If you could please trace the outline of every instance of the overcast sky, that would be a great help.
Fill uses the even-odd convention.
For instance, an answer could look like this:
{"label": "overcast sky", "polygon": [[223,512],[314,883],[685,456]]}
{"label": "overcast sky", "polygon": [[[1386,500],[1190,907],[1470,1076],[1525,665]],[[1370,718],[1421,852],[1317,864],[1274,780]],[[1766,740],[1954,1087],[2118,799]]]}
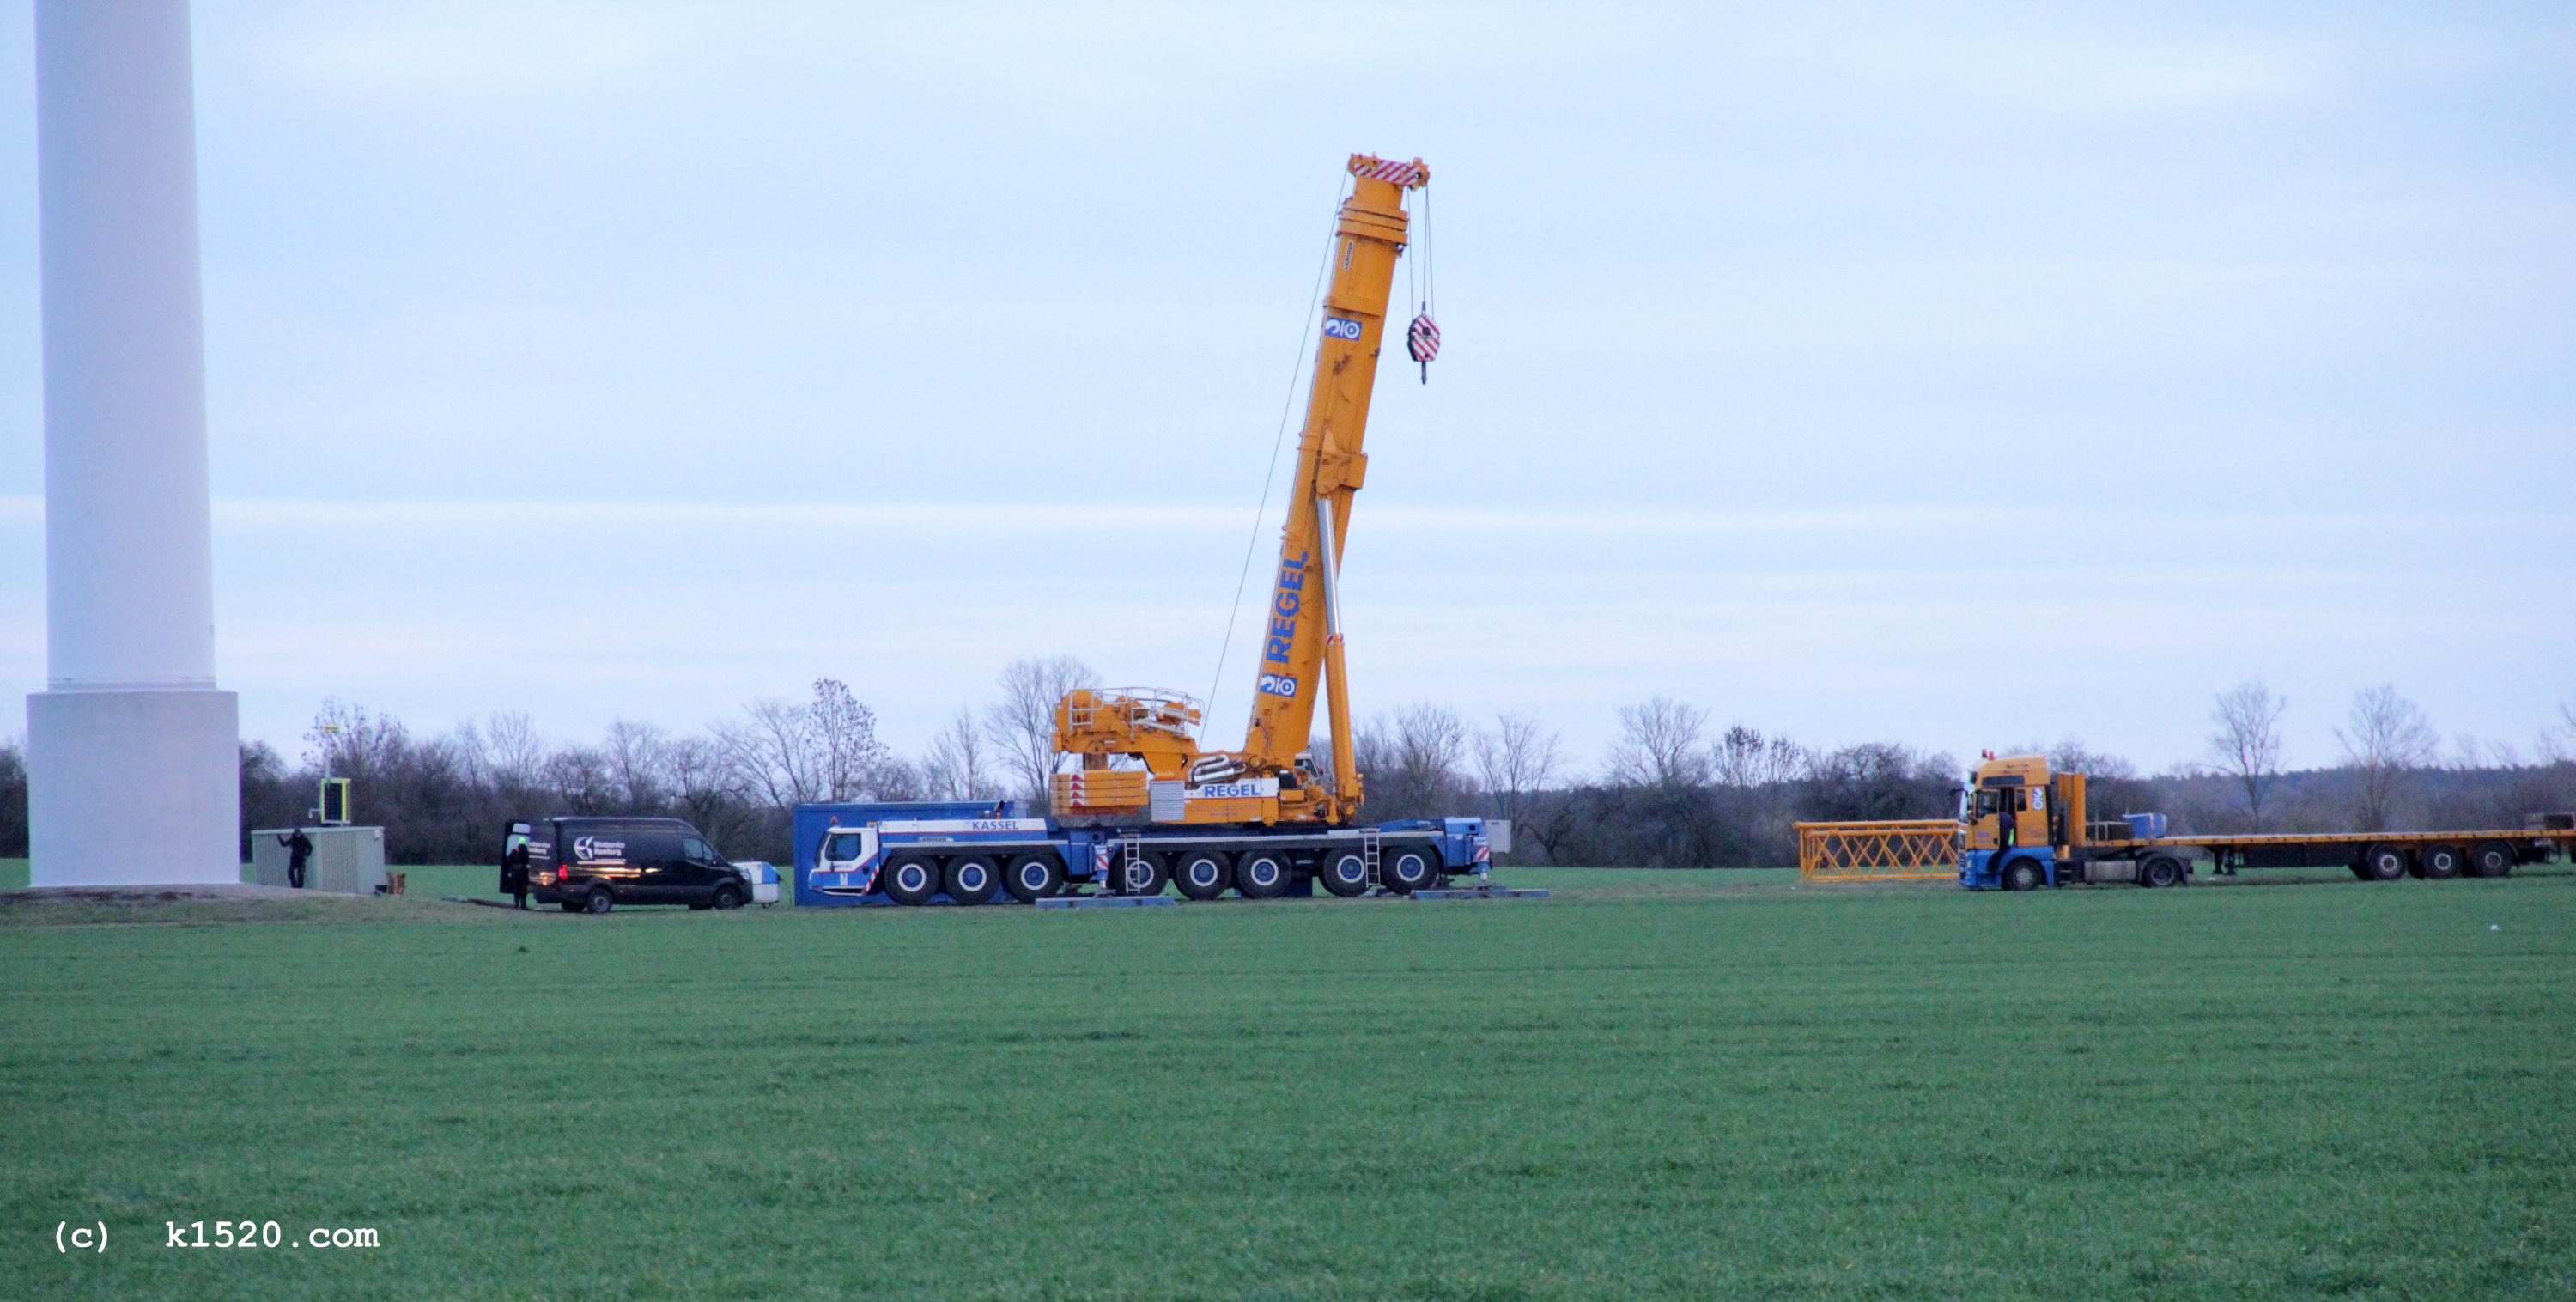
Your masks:
{"label": "overcast sky", "polygon": [[[1290,380],[1313,346],[1306,309],[1348,152],[1427,159],[1444,352],[1425,387],[1399,356],[1383,367],[1346,562],[1350,664],[1362,716],[1413,700],[1542,714],[1588,768],[1628,703],[1658,691],[1814,744],[1894,739],[1954,753],[2071,735],[2156,768],[2200,752],[2211,693],[2254,674],[2288,694],[2292,762],[2324,763],[2353,690],[2391,681],[2442,728],[2528,747],[2576,684],[2576,18],[2567,5],[1715,6],[577,4],[209,3],[196,7],[197,95],[222,684],[241,693],[244,732],[289,751],[326,693],[438,730],[498,708],[528,709],[551,738],[588,739],[617,716],[688,729],[826,674],[846,679],[907,751],[1019,654],[1078,654],[1108,680],[1216,693],[1212,738],[1239,731],[1252,682],[1241,628],[1223,681],[1212,681],[1248,537],[1276,543],[1252,518]],[[30,7],[0,17],[0,280],[0,691],[43,687],[40,354]]]}

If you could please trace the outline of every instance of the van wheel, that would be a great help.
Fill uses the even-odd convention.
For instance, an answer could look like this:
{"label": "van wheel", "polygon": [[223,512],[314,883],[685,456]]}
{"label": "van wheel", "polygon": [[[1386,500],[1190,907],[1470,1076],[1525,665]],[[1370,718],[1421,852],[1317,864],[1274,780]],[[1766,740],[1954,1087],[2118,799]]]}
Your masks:
{"label": "van wheel", "polygon": [[1221,896],[1232,884],[1233,876],[1228,856],[1221,852],[1212,850],[1199,850],[1178,856],[1173,877],[1181,893],[1189,899],[1201,901],[1214,900]]}
{"label": "van wheel", "polygon": [[1015,859],[1007,870],[1004,881],[1005,887],[1014,898],[1025,904],[1060,894],[1064,887],[1066,874],[1063,864],[1055,856],[1047,854],[1026,854]]}
{"label": "van wheel", "polygon": [[888,865],[881,877],[881,887],[888,896],[899,904],[914,906],[926,905],[939,891],[940,874],[934,861],[925,856],[909,856],[896,860]]}
{"label": "van wheel", "polygon": [[2478,843],[2471,852],[2466,871],[2473,876],[2483,878],[2501,878],[2509,875],[2517,860],[2513,848],[2497,840]]}
{"label": "van wheel", "polygon": [[713,908],[720,910],[730,910],[740,908],[745,901],[741,890],[734,885],[726,884],[717,888],[710,902]]}
{"label": "van wheel", "polygon": [[2182,883],[2184,875],[2181,863],[2170,857],[2158,856],[2149,859],[2141,866],[2139,880],[2141,887],[2158,888],[2178,886]]}
{"label": "van wheel", "polygon": [[1317,876],[1328,892],[1339,897],[1355,897],[1364,893],[1368,887],[1366,862],[1362,853],[1354,849],[1332,853],[1325,861]]}
{"label": "van wheel", "polygon": [[2002,872],[2003,887],[2009,891],[2029,891],[2042,888],[2045,883],[2045,876],[2037,862],[2028,858],[2013,860]]}
{"label": "van wheel", "polygon": [[943,887],[953,902],[961,906],[974,906],[989,903],[1001,889],[1001,878],[991,859],[976,855],[965,855],[950,862],[943,875]]}
{"label": "van wheel", "polygon": [[2419,854],[2420,874],[2427,879],[2450,879],[2460,876],[2465,865],[2465,857],[2455,845],[2437,844],[2423,849]]}
{"label": "van wheel", "polygon": [[1430,847],[1416,844],[1395,847],[1382,872],[1382,880],[1386,888],[1396,894],[1405,895],[1436,886],[1440,866],[1436,854]]}
{"label": "van wheel", "polygon": [[609,913],[613,907],[614,901],[611,893],[606,887],[593,887],[586,896],[583,903],[584,910],[589,914],[598,915]]}
{"label": "van wheel", "polygon": [[1264,899],[1277,898],[1285,893],[1289,885],[1290,869],[1284,856],[1271,851],[1252,851],[1244,854],[1236,867],[1235,884],[1238,891],[1246,899]]}
{"label": "van wheel", "polygon": [[2402,879],[2409,874],[2411,857],[2403,846],[2382,844],[2370,846],[2365,850],[2359,870],[2364,880],[2385,882]]}

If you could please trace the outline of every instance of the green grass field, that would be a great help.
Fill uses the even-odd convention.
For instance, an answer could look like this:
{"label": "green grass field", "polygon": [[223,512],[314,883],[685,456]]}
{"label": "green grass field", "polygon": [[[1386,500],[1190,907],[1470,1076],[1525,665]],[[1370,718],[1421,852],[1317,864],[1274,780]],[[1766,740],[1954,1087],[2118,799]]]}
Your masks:
{"label": "green grass field", "polygon": [[[1279,903],[1043,914],[1024,909],[513,914],[429,898],[490,888],[479,869],[413,870],[411,898],[116,909],[0,907],[0,969],[11,986],[0,1065],[0,1185],[14,1296],[310,1297],[621,1296],[1052,1298],[2160,1297],[2566,1297],[2576,1293],[2575,877],[1974,895],[1940,887],[1799,889],[1792,874],[1513,871],[1562,894],[1540,903]],[[378,1230],[374,1250],[164,1248],[164,1223],[225,1219]],[[106,1221],[106,1253],[57,1255],[56,1224]]]}

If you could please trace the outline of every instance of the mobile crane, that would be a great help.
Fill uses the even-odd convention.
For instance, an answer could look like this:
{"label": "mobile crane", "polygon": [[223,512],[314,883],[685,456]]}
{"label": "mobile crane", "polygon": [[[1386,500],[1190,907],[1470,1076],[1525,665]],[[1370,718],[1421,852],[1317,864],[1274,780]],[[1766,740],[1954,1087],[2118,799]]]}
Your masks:
{"label": "mobile crane", "polygon": [[[1429,183],[1425,164],[1351,155],[1352,186],[1338,213],[1331,271],[1283,534],[1256,658],[1256,695],[1241,748],[1203,750],[1199,704],[1171,690],[1076,688],[1055,707],[1055,748],[1079,766],[1051,776],[1045,819],[1011,803],[1000,806],[808,805],[797,809],[798,902],[987,903],[1000,891],[1034,904],[1082,882],[1130,897],[1159,898],[1168,883],[1193,900],[1213,899],[1230,889],[1249,899],[1308,893],[1317,881],[1331,894],[1419,893],[1458,873],[1485,873],[1494,849],[1508,849],[1509,825],[1464,817],[1358,826],[1365,780],[1355,764],[1338,573],[1354,494],[1366,480],[1364,439],[1395,270],[1411,229],[1404,195]],[[1427,309],[1406,330],[1412,358],[1428,363],[1439,339]],[[1319,689],[1329,716],[1329,761],[1320,769],[1309,751]]]}

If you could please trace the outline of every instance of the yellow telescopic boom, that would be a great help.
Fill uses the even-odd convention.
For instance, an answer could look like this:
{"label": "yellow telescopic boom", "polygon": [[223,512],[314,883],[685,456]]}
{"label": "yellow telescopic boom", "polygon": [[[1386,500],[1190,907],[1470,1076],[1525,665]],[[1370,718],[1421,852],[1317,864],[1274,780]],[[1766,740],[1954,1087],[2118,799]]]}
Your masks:
{"label": "yellow telescopic boom", "polygon": [[[1084,757],[1085,777],[1058,776],[1054,801],[1058,814],[1108,812],[1145,799],[1145,778],[1121,782],[1099,772],[1118,756],[1140,764],[1155,778],[1185,781],[1192,790],[1249,783],[1258,793],[1192,803],[1182,821],[1348,822],[1362,803],[1362,779],[1353,762],[1350,706],[1337,586],[1352,497],[1366,477],[1363,445],[1396,265],[1409,237],[1404,193],[1428,184],[1426,165],[1354,154],[1347,163],[1355,183],[1338,214],[1328,290],[1279,557],[1257,644],[1256,692],[1243,748],[1236,752],[1183,751],[1185,731],[1150,725],[1146,715],[1169,708],[1160,696],[1083,689],[1058,705],[1058,748]],[[1328,702],[1332,749],[1329,791],[1321,789],[1296,767],[1311,738],[1319,688]]]}

